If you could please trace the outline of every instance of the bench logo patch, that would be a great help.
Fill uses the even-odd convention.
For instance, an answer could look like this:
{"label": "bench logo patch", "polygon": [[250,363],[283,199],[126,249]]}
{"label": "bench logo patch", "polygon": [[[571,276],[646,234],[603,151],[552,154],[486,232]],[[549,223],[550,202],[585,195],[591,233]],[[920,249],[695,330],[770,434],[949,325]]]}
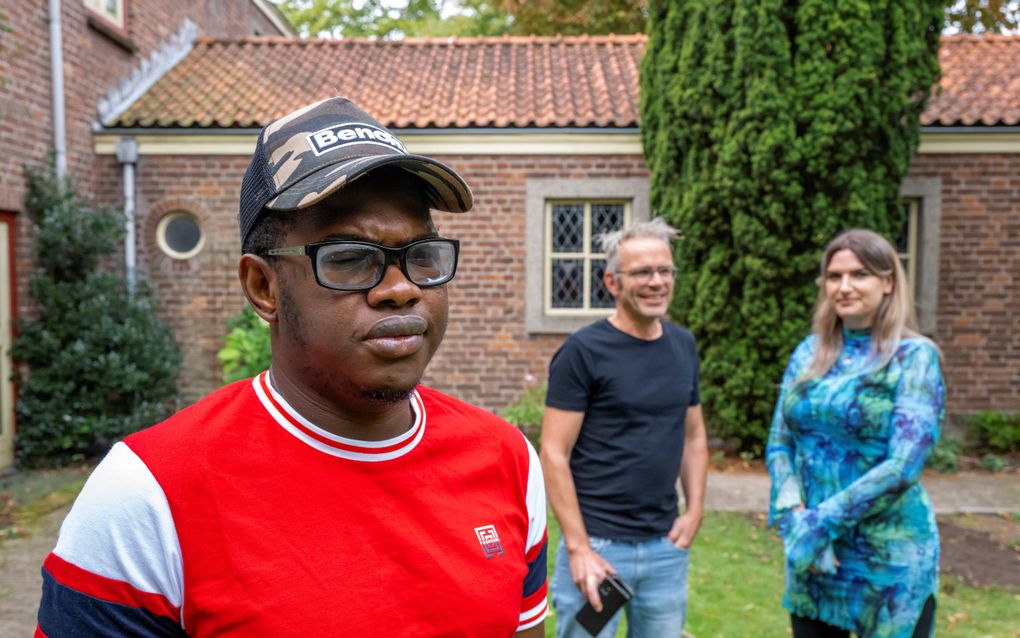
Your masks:
{"label": "bench logo patch", "polygon": [[374,144],[394,150],[402,154],[407,154],[406,148],[398,138],[384,129],[370,125],[359,123],[337,125],[308,134],[307,139],[310,147],[315,155],[319,156],[351,144]]}

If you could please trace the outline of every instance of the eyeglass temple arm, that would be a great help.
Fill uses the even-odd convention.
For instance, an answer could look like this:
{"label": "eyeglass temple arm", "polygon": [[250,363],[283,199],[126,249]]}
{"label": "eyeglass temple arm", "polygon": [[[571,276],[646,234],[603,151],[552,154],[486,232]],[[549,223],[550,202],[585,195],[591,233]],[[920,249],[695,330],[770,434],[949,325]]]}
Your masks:
{"label": "eyeglass temple arm", "polygon": [[266,255],[306,255],[306,250],[305,246],[295,246],[293,247],[278,248],[267,250]]}

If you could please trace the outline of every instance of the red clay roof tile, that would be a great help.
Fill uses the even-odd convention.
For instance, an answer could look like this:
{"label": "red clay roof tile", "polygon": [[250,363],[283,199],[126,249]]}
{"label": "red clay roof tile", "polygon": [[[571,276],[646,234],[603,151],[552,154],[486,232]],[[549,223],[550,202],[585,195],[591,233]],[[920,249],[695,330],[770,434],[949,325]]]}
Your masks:
{"label": "red clay roof tile", "polygon": [[1020,35],[960,35],[944,37],[939,56],[944,75],[922,118],[922,124],[936,126],[1020,126]]}
{"label": "red clay roof tile", "polygon": [[[480,128],[573,127],[614,128],[638,125],[639,64],[646,40],[643,35],[597,36],[430,38],[393,41],[298,39],[275,37],[232,40],[200,38],[191,52],[116,118],[111,127],[256,128],[300,106],[335,94],[348,96],[387,125],[397,128]],[[1020,124],[1020,36],[944,36],[940,55],[943,77],[922,118],[922,124],[937,126],[1014,126]]]}

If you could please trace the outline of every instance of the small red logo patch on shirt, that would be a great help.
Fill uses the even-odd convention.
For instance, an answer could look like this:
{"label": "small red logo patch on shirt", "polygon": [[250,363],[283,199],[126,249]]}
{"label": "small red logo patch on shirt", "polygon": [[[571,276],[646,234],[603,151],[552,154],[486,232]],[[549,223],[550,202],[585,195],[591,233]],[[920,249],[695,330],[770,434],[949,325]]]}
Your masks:
{"label": "small red logo patch on shirt", "polygon": [[504,549],[494,525],[486,525],[474,529],[474,530],[487,559],[504,554]]}

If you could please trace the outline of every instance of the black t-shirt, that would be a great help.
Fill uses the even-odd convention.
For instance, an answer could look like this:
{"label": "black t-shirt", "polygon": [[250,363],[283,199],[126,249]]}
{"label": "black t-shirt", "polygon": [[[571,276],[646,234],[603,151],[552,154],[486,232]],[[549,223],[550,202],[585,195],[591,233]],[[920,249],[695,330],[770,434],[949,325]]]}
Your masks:
{"label": "black t-shirt", "polygon": [[695,340],[688,330],[663,320],[663,336],[653,341],[640,340],[615,328],[606,320],[601,320],[570,335],[551,360],[546,405],[563,410],[586,413],[571,456],[570,465],[585,526],[589,535],[619,540],[641,540],[666,535],[678,513],[677,479],[683,452],[685,419],[688,406],[699,405],[698,361]]}

